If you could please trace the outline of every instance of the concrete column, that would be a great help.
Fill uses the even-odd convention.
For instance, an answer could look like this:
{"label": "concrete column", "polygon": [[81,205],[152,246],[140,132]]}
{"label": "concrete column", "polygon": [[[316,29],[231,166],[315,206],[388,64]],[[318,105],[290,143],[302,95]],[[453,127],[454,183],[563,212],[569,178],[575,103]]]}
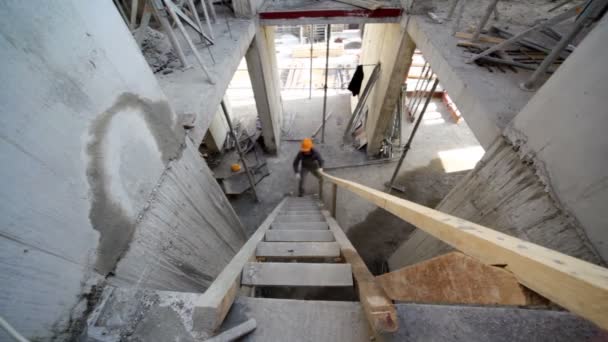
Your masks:
{"label": "concrete column", "polygon": [[[361,64],[372,64],[381,63],[381,73],[367,102],[368,112],[366,130],[368,145],[367,149],[368,155],[373,155],[378,153],[385,134],[392,120],[394,111],[402,85],[409,70],[415,48],[415,43],[408,34],[403,24],[366,24],[362,49]],[[371,69],[366,75],[365,84],[370,73]]]}
{"label": "concrete column", "polygon": [[279,148],[282,113],[282,104],[280,94],[280,87],[274,41],[274,27],[259,26],[257,30],[256,34],[246,54],[246,59],[255,99],[258,113],[262,126],[262,132],[265,144],[268,150],[275,153]]}

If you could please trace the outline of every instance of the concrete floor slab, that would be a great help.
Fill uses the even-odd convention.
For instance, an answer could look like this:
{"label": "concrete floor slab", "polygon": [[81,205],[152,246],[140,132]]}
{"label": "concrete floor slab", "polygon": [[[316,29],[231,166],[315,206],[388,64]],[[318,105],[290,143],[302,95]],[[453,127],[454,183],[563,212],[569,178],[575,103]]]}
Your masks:
{"label": "concrete floor slab", "polygon": [[[379,336],[377,341],[521,341],[592,341],[606,338],[605,333],[588,322],[569,313],[561,311],[534,310],[514,308],[410,304],[396,304],[400,328],[396,333]],[[256,330],[245,337],[243,341],[370,341],[370,336],[363,311],[359,302],[344,302],[310,301],[238,297],[235,302],[222,328],[227,329],[250,318],[256,319],[258,326]]]}

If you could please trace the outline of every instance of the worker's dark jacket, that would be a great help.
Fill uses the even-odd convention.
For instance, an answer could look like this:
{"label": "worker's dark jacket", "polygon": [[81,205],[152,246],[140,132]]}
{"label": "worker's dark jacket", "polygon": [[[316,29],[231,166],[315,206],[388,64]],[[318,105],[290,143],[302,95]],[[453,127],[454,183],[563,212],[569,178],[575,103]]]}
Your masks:
{"label": "worker's dark jacket", "polygon": [[305,153],[300,151],[297,155],[293,163],[294,172],[298,173],[299,169],[299,164],[301,160],[302,163],[302,167],[308,170],[312,170],[323,167],[324,162],[320,154],[313,148],[309,153]]}

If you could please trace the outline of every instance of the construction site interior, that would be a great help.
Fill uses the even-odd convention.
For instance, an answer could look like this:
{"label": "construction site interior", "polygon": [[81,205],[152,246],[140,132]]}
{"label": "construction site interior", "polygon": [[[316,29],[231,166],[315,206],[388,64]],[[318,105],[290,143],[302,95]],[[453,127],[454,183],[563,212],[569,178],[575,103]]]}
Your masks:
{"label": "construction site interior", "polygon": [[[608,105],[608,27],[608,0],[169,0],[26,1],[6,0],[0,2],[0,121],[0,273],[0,341],[569,341],[608,341]],[[298,192],[299,171],[293,164],[307,137],[324,161],[318,171],[303,178],[304,194]]]}

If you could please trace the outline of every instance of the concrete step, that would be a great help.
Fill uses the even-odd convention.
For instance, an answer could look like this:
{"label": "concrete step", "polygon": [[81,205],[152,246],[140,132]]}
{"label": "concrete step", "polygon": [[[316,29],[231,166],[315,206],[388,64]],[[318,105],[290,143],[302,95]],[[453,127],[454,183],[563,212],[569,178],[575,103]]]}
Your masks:
{"label": "concrete step", "polygon": [[328,230],[329,228],[327,223],[325,222],[273,222],[270,229],[279,230]]}
{"label": "concrete step", "polygon": [[[605,334],[591,323],[570,313],[562,311],[534,310],[511,307],[482,307],[434,304],[395,304],[398,314],[399,331],[391,334],[384,334],[381,340],[387,342],[405,341],[412,342],[445,341],[456,341],[479,342],[485,341],[508,342],[547,341],[563,342],[578,341],[603,341]],[[247,342],[290,340],[370,342],[367,320],[359,302],[315,301],[265,298],[237,297],[222,327],[224,329],[244,321],[246,317],[255,319],[259,327],[243,339]]]}
{"label": "concrete step", "polygon": [[329,242],[336,241],[331,231],[327,230],[268,230],[265,234],[265,241],[284,242]]}
{"label": "concrete step", "polygon": [[320,208],[318,205],[314,204],[307,204],[305,205],[285,205],[282,209],[282,211],[287,211],[287,210],[291,211],[296,210],[303,210],[301,211],[308,210],[320,210]]}
{"label": "concrete step", "polygon": [[[465,341],[470,342],[493,341],[504,342],[545,341],[563,342],[580,341],[605,341],[605,332],[589,322],[569,312],[511,307],[484,307],[434,304],[396,304],[399,331],[383,336],[383,341]],[[250,318],[255,318],[258,328],[240,340],[247,342],[262,341],[337,341],[370,342],[368,324],[360,302],[296,300],[237,296],[220,330],[223,331]],[[90,342],[114,342],[124,339],[124,331],[130,332],[129,341],[194,341],[192,336],[198,333],[192,330],[193,312],[201,293],[176,292],[106,286],[87,322],[88,326],[83,333],[82,340]]]}
{"label": "concrete step", "polygon": [[263,257],[286,257],[309,258],[331,258],[340,256],[340,246],[335,242],[261,242],[257,245],[256,252],[256,256]]}
{"label": "concrete step", "polygon": [[277,216],[274,222],[324,222],[325,220],[324,216],[321,214],[295,214],[289,213],[289,214]]}
{"label": "concrete step", "polygon": [[307,286],[330,287],[341,287],[353,285],[351,264],[299,263],[262,263],[250,262],[245,265],[242,274],[241,282],[243,285],[266,286]]}

